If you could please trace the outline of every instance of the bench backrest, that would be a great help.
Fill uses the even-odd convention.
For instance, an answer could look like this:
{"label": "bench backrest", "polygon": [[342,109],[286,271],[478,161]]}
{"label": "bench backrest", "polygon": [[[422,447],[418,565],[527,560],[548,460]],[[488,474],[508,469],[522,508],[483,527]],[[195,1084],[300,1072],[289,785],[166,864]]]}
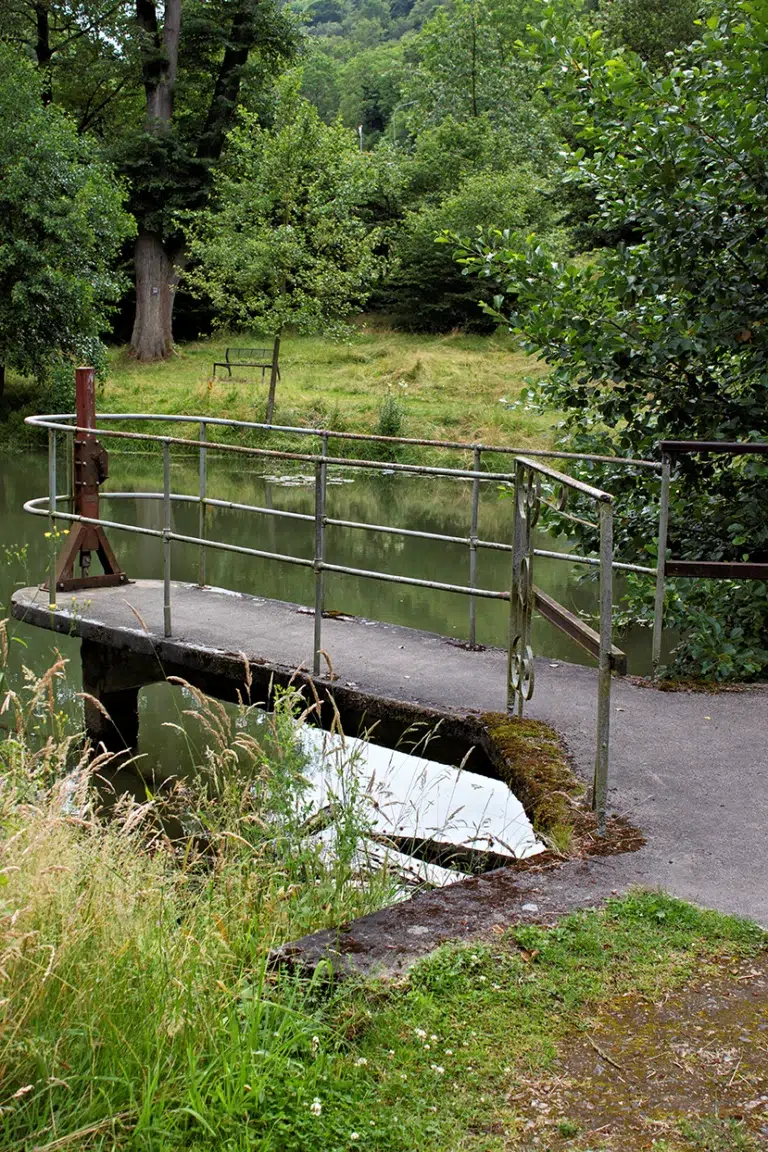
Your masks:
{"label": "bench backrest", "polygon": [[267,361],[271,363],[273,355],[273,348],[226,348],[226,361],[229,362],[237,360],[250,361]]}

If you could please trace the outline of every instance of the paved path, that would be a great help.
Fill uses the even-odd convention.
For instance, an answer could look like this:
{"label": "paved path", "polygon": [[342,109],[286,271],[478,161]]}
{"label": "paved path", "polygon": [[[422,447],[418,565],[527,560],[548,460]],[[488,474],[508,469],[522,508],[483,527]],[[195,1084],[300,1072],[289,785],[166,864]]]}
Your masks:
{"label": "paved path", "polygon": [[[633,883],[657,885],[680,897],[768,923],[768,686],[714,695],[660,692],[614,679],[611,709],[610,806],[642,827],[649,841],[640,853],[594,861],[578,874],[586,897],[593,899]],[[15,594],[13,613],[32,622],[108,643],[117,636],[122,647],[145,652],[149,646],[162,658],[177,660],[185,648],[201,657],[240,653],[277,669],[311,668],[313,614],[294,605],[174,583],[172,642],[162,637],[162,583],[141,580],[127,587],[89,592],[76,600],[62,595],[60,609],[51,622],[44,594],[32,587]],[[323,641],[339,681],[376,695],[453,710],[504,710],[506,653],[493,648],[473,653],[433,634],[352,618],[323,620]],[[589,780],[594,757],[596,674],[591,668],[538,660],[535,695],[526,713],[547,721],[564,736],[581,774]]]}

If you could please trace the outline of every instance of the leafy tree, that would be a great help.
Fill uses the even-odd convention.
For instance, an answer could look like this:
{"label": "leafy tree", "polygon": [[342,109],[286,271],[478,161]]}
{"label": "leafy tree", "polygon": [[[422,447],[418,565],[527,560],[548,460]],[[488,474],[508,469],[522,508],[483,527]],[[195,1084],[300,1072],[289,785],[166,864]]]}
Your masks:
{"label": "leafy tree", "polygon": [[440,7],[409,46],[409,57],[413,64],[404,90],[404,100],[412,102],[409,118],[412,131],[416,133],[449,117],[458,122],[483,115],[490,116],[494,123],[512,127],[520,139],[526,141],[530,156],[553,142],[547,131],[547,107],[539,98],[536,69],[518,50],[518,41],[525,31],[534,4],[526,2],[512,8],[499,0],[455,0],[450,8]]}
{"label": "leafy tree", "polygon": [[696,20],[703,5],[701,0],[610,0],[601,7],[600,21],[611,41],[618,45],[623,45],[631,49],[653,66],[660,67],[664,64],[667,53],[673,52],[693,41],[697,36]]}
{"label": "leafy tree", "polygon": [[[99,131],[109,152],[129,182],[130,206],[138,225],[134,251],[136,310],[130,349],[139,360],[154,360],[171,354],[172,321],[175,290],[186,262],[185,237],[179,226],[179,212],[202,206],[210,193],[210,179],[242,98],[255,103],[296,48],[296,34],[290,17],[277,0],[164,0],[83,0],[74,7],[68,0],[11,0],[21,17],[2,26],[3,35],[25,45],[50,81],[51,95],[75,115],[82,128]],[[40,50],[41,12],[48,40],[49,62]]]}
{"label": "leafy tree", "polygon": [[[601,224],[629,238],[589,260],[566,264],[553,260],[542,245],[509,245],[502,240],[470,245],[469,266],[504,283],[495,308],[553,370],[546,396],[566,414],[565,430],[573,447],[632,455],[655,455],[658,439],[764,439],[768,431],[768,326],[765,322],[768,265],[764,223],[768,214],[768,60],[764,47],[768,33],[768,2],[743,0],[707,22],[702,38],[668,74],[655,72],[635,54],[602,52],[594,36],[563,48],[562,67],[574,79],[578,121],[590,154],[575,152],[570,179],[595,191]],[[713,559],[768,558],[768,530],[764,498],[768,469],[759,457],[741,457],[733,466],[715,457],[684,461],[673,509],[671,542],[676,554]],[[754,675],[768,664],[768,587],[758,584],[736,596],[733,586],[696,584],[675,611],[689,641],[683,660],[702,647],[703,596],[717,597],[727,644],[747,655],[723,665]],[[654,504],[634,476],[611,476],[611,487],[622,496],[619,539],[626,555],[642,556],[653,533]]]}
{"label": "leafy tree", "polygon": [[119,245],[134,231],[133,222],[123,209],[124,192],[105,163],[96,157],[94,148],[78,134],[72,121],[54,105],[42,106],[40,76],[8,47],[0,44],[0,391],[2,395],[6,365],[26,373],[43,374],[56,356],[75,355],[105,327],[110,303],[118,299],[123,283],[113,269]]}
{"label": "leafy tree", "polygon": [[298,95],[295,77],[282,85],[274,125],[267,129],[247,113],[232,134],[225,166],[217,178],[215,205],[197,216],[190,253],[200,265],[192,274],[192,284],[212,299],[220,322],[276,334],[288,325],[305,332],[339,332],[348,316],[365,302],[380,264],[374,254],[377,235],[362,221],[362,208],[372,191],[372,173],[367,157],[360,153],[355,135],[338,124],[324,125],[315,108]]}
{"label": "leafy tree", "polygon": [[490,303],[499,286],[488,280],[482,282],[479,291],[477,281],[467,279],[455,262],[451,244],[436,242],[443,231],[470,235],[497,223],[520,242],[530,230],[549,234],[553,244],[557,217],[548,186],[527,168],[520,167],[497,172],[487,169],[470,174],[453,190],[435,204],[426,203],[418,210],[407,212],[394,244],[395,265],[388,278],[387,293],[391,313],[398,326],[411,330],[443,331],[454,326],[482,331],[492,328],[498,322],[483,313],[479,306],[480,300]]}
{"label": "leafy tree", "polygon": [[340,98],[339,111],[343,121],[349,127],[362,126],[366,147],[371,147],[386,130],[394,110],[401,101],[404,69],[401,46],[396,43],[380,45],[357,54],[343,65],[339,73]]}

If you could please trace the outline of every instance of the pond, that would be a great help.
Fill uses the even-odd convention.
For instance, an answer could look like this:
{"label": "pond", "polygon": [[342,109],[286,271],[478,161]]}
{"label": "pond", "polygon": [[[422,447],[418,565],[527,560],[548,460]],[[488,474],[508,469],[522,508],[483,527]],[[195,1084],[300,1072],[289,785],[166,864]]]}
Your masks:
{"label": "pond", "polygon": [[[353,475],[329,473],[328,516],[455,535],[468,535],[472,484],[466,481],[369,472]],[[47,492],[46,456],[33,454],[0,457],[0,506],[3,528],[0,540],[0,604],[6,605],[14,588],[46,578],[47,520],[23,513],[23,501]],[[436,632],[465,642],[469,629],[469,600],[463,595],[326,573],[326,608]],[[462,545],[329,526],[326,541],[328,562],[448,582],[468,583],[469,550]],[[208,496],[295,512],[312,513],[314,505],[313,480],[294,472],[281,475],[264,463],[219,458],[209,453]],[[311,570],[271,561],[208,549],[206,577],[209,584],[311,606],[315,595]],[[147,771],[184,770],[196,754],[194,744],[163,724],[170,719],[185,725],[182,712],[186,706],[180,689],[158,684],[143,691],[141,701],[142,747]],[[270,551],[312,557],[314,524],[225,509],[209,510],[208,536]],[[59,686],[59,707],[76,710],[80,671],[78,641],[14,622],[12,629],[10,679],[19,678],[22,664],[39,673],[49,665],[56,647],[69,662],[67,683]],[[598,585],[592,572],[579,565],[537,557],[534,582],[573,611],[595,611]],[[112,453],[107,491],[157,490],[163,467],[158,454]],[[121,564],[131,577],[159,577],[163,571],[160,540],[114,531],[109,534]],[[481,485],[480,538],[510,541],[514,505],[494,481]],[[589,657],[574,643],[536,614],[533,627],[534,652],[552,659],[590,663]],[[477,600],[477,639],[480,644],[505,646],[509,607],[502,602]],[[160,501],[105,501],[105,515],[154,528],[163,527]],[[478,551],[478,586],[500,590],[509,587],[509,553]],[[645,674],[650,668],[650,633],[638,628],[620,642],[628,653],[630,673]],[[199,548],[183,544],[173,544],[172,578],[195,581],[198,574]],[[194,494],[198,480],[197,457],[190,455],[172,461],[172,490]],[[173,530],[196,536],[199,511],[195,505],[178,503],[173,508]],[[546,537],[545,546],[562,550],[563,544]]]}

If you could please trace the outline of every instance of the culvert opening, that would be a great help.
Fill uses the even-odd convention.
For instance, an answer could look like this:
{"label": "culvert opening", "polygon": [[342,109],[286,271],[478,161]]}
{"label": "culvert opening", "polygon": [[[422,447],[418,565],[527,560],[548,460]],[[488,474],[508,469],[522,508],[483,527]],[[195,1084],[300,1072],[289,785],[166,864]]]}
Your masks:
{"label": "culvert opening", "polygon": [[[263,695],[265,705],[224,706],[233,724],[262,738],[264,723],[282,692],[301,688],[303,702],[311,708],[297,735],[306,759],[307,831],[329,856],[334,853],[338,827],[352,803],[360,808],[363,831],[355,861],[362,875],[387,867],[403,878],[404,891],[418,885],[441,886],[470,875],[531,860],[552,846],[568,849],[570,816],[581,790],[555,733],[545,725],[511,719],[505,715],[463,716],[402,702],[367,696],[345,685],[275,683],[274,677]],[[190,773],[207,755],[205,726],[196,722],[200,689],[158,684],[142,691],[142,750],[156,788],[160,764],[173,765],[178,776]],[[250,698],[259,698],[254,684]]]}

